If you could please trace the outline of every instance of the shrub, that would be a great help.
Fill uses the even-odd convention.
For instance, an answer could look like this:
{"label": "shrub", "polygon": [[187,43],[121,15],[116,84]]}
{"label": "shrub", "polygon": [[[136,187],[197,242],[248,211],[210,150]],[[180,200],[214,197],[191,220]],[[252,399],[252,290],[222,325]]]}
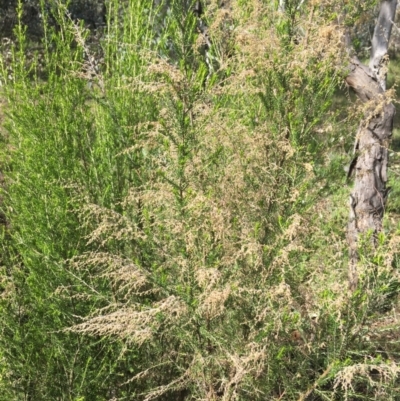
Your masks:
{"label": "shrub", "polygon": [[[314,6],[294,1],[287,15],[260,1],[234,2],[222,9],[211,1],[201,18],[210,38],[202,37],[195,14],[178,0],[156,6],[151,1],[113,2],[109,2],[107,30],[95,54],[86,30],[71,19],[60,4],[57,30],[44,23],[45,38],[39,52],[28,58],[24,27],[19,25],[10,67],[3,59],[3,84],[8,103],[7,124],[10,160],[7,166],[4,205],[10,225],[2,239],[4,261],[0,343],[3,399],[251,400],[280,399],[338,399],[383,394],[394,399],[397,367],[381,358],[375,313],[390,308],[397,293],[396,281],[384,286],[396,260],[395,251],[382,250],[365,258],[364,291],[349,296],[344,288],[345,243],[342,228],[346,215],[336,158],[331,169],[328,145],[338,132],[330,107],[342,67],[339,30],[325,22]],[[390,342],[383,355],[397,352],[395,344]]]}

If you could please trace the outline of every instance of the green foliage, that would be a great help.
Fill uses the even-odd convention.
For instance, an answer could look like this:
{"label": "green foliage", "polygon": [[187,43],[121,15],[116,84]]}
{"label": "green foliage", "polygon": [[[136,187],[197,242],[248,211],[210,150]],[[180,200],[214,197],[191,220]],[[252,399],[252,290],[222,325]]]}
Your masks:
{"label": "green foliage", "polygon": [[326,148],[339,134],[330,110],[343,63],[335,31],[317,15],[308,20],[310,8],[301,2],[288,2],[286,15],[277,14],[269,2],[233,2],[231,10],[209,6],[202,17],[209,27],[211,45],[206,47],[189,2],[110,1],[108,5],[108,24],[99,46],[85,29],[71,20],[60,2],[51,14],[58,27],[50,26],[43,8],[45,37],[38,53],[29,54],[23,26],[18,25],[11,65],[2,60],[2,80],[7,101],[4,207],[9,226],[1,230],[2,259],[0,317],[0,400],[196,400],[339,399],[376,396],[378,390],[393,400],[397,369],[385,360],[399,355],[394,341],[380,355],[376,314],[390,309],[398,293],[398,279],[388,280],[393,268],[397,270],[396,237],[382,238],[382,247],[372,256],[366,253],[359,293],[346,294],[344,224],[347,212],[343,199],[343,156],[330,153]]}

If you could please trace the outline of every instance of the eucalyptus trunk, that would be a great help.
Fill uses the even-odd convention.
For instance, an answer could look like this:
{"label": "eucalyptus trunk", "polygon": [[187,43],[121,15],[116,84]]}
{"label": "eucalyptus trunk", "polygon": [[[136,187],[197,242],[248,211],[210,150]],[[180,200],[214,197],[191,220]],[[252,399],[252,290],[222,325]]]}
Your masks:
{"label": "eucalyptus trunk", "polygon": [[388,60],[388,46],[397,5],[397,0],[381,1],[379,16],[377,20],[372,41],[372,45],[369,66],[364,65],[355,57],[351,58],[350,71],[346,79],[347,84],[354,89],[359,98],[365,105],[364,117],[359,127],[354,148],[355,155],[349,170],[349,177],[354,171],[355,175],[354,187],[350,199],[350,216],[347,234],[350,254],[349,271],[349,286],[352,291],[358,286],[358,271],[357,267],[359,259],[360,239],[365,238],[375,248],[378,235],[382,230],[382,222],[389,188],[387,187],[388,147],[392,133],[395,108],[390,98],[386,92],[386,80]]}

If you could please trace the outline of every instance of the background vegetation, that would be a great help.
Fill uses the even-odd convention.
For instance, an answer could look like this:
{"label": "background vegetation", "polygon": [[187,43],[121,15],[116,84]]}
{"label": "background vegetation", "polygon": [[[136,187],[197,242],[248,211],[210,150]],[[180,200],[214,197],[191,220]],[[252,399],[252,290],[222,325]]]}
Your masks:
{"label": "background vegetation", "polygon": [[[252,1],[208,2],[199,22],[190,2],[108,1],[104,28],[85,23],[61,2],[39,2],[41,40],[33,42],[25,26],[26,4],[18,2],[13,40],[3,42],[1,72],[3,107],[1,167],[3,178],[2,191],[0,333],[0,400],[169,400],[399,400],[399,255],[397,136],[394,140],[391,199],[379,250],[365,252],[358,291],[347,292],[347,247],[345,239],[349,185],[345,179],[359,116],[357,105],[341,86],[346,64],[336,17],[343,7],[341,3],[289,1],[283,13],[274,2]],[[364,8],[353,7],[346,14],[353,25],[363,16]],[[198,27],[208,26],[207,38]]]}

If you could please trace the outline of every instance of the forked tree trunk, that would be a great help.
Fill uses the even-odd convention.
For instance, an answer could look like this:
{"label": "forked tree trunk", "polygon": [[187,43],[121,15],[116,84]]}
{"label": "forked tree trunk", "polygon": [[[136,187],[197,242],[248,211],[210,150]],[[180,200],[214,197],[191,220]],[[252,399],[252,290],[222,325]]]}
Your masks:
{"label": "forked tree trunk", "polygon": [[364,65],[356,58],[351,59],[350,72],[346,78],[347,84],[352,87],[360,99],[365,105],[365,113],[357,134],[355,148],[355,156],[349,170],[349,177],[354,170],[355,174],[354,190],[350,196],[350,215],[347,235],[350,255],[349,270],[349,286],[352,291],[357,287],[360,239],[364,237],[372,247],[376,246],[377,237],[382,228],[382,223],[388,191],[387,185],[388,147],[392,132],[395,107],[385,94],[388,57],[387,53],[389,40],[397,6],[397,0],[386,0],[381,3],[379,16],[375,28],[372,45],[369,67]]}

